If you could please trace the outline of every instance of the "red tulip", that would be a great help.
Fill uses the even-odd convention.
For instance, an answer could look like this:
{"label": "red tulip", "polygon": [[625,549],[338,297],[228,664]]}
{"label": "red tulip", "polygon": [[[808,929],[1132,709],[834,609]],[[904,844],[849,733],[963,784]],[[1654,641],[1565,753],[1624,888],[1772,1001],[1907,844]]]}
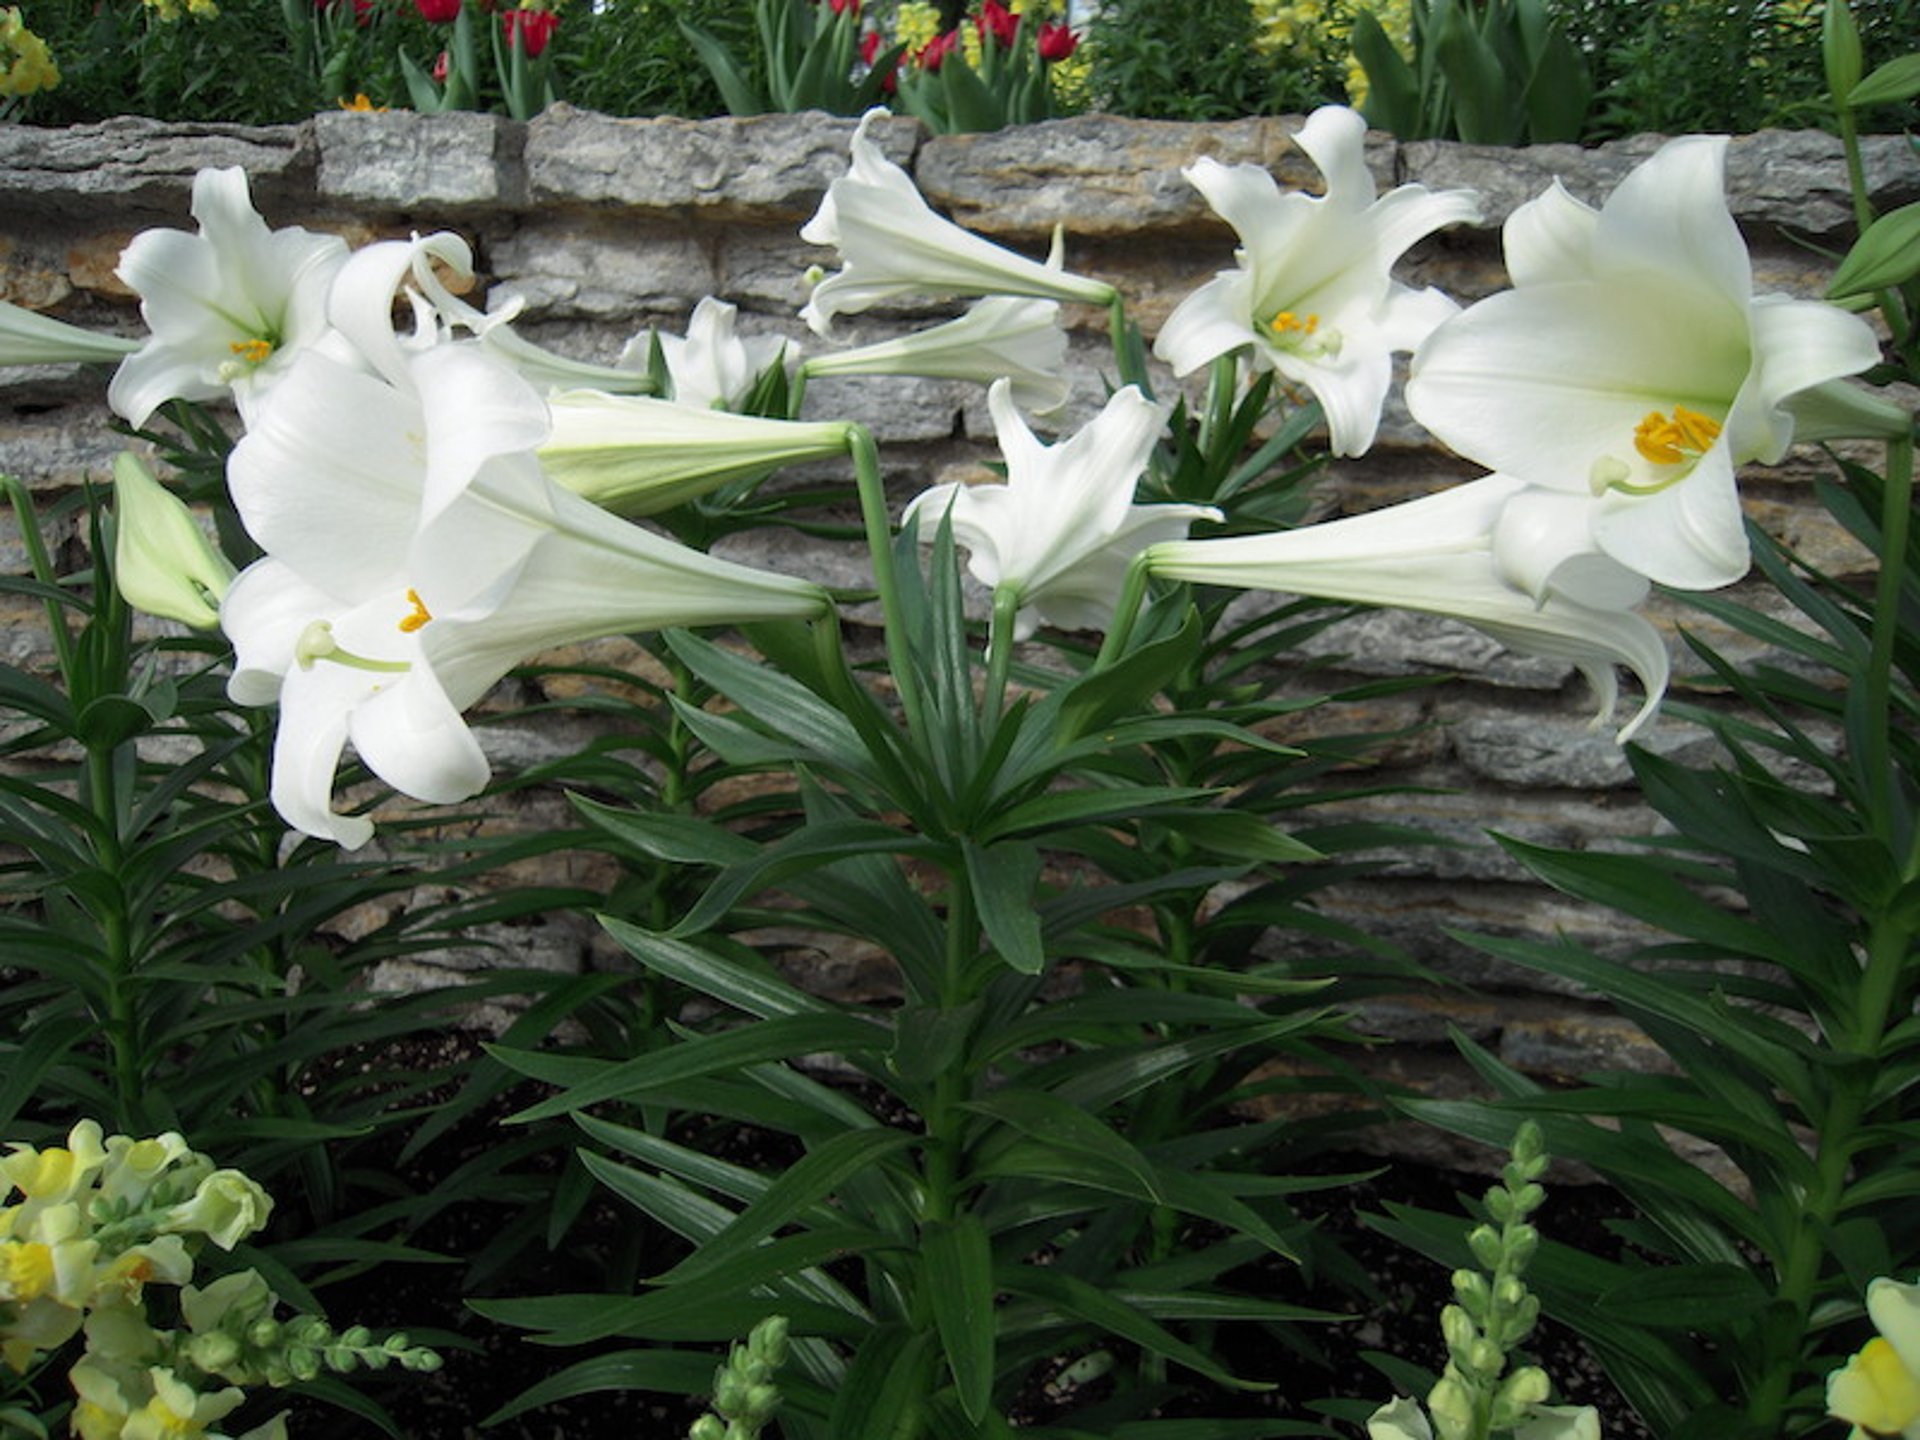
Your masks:
{"label": "red tulip", "polygon": [[999,0],[984,0],[980,13],[975,22],[982,40],[990,39],[1001,48],[1010,49],[1015,44],[1019,27],[1019,17],[1015,15]]}
{"label": "red tulip", "polygon": [[1037,48],[1040,59],[1048,64],[1068,59],[1075,51],[1082,38],[1066,24],[1050,22],[1041,25],[1037,38]]}
{"label": "red tulip", "polygon": [[450,61],[448,51],[442,50],[437,56],[431,71],[431,77],[435,83],[444,84],[450,71]]}
{"label": "red tulip", "polygon": [[501,16],[503,31],[509,46],[519,42],[529,58],[536,58],[544,51],[559,21],[558,13],[536,9],[517,9],[503,12]]}
{"label": "red tulip", "polygon": [[430,23],[439,24],[452,23],[457,17],[462,7],[463,0],[414,0],[415,7],[422,18]]}
{"label": "red tulip", "polygon": [[935,37],[922,46],[915,56],[916,63],[925,71],[937,72],[945,58],[957,48],[959,42],[957,29]]}

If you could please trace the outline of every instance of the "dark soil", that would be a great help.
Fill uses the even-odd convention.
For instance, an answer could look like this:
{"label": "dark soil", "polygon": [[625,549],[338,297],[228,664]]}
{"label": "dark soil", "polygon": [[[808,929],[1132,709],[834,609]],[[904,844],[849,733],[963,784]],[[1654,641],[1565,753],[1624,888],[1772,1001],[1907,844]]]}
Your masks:
{"label": "dark soil", "polygon": [[[384,1405],[407,1440],[681,1440],[703,1407],[699,1400],[635,1391],[603,1391],[544,1406],[482,1431],[480,1421],[546,1377],[586,1358],[589,1352],[535,1346],[521,1330],[485,1320],[463,1303],[472,1295],[544,1295],[608,1291],[627,1272],[656,1273],[684,1251],[680,1242],[610,1197],[590,1201],[564,1247],[551,1253],[535,1238],[512,1270],[470,1292],[463,1289],[466,1265],[390,1265],[320,1292],[333,1323],[432,1334],[446,1361],[435,1375],[361,1374],[353,1383]],[[1166,1409],[1168,1415],[1322,1418],[1311,1406],[1321,1396],[1386,1402],[1394,1387],[1364,1356],[1380,1352],[1437,1373],[1445,1361],[1437,1315],[1450,1296],[1447,1270],[1372,1230],[1362,1218],[1395,1201],[1460,1214],[1458,1196],[1480,1196],[1490,1182],[1482,1176],[1356,1155],[1328,1155],[1313,1167],[1329,1175],[1381,1170],[1377,1176],[1297,1196],[1295,1208],[1363,1274],[1372,1298],[1323,1274],[1311,1285],[1296,1266],[1276,1260],[1231,1276],[1238,1289],[1353,1316],[1349,1322],[1304,1330],[1305,1352],[1285,1349],[1261,1326],[1220,1327],[1210,1346],[1234,1373],[1278,1380],[1278,1389],[1253,1395],[1211,1391]],[[1618,1395],[1578,1336],[1547,1323],[1529,1346],[1568,1402],[1595,1405],[1609,1440],[1649,1440],[1647,1431]],[[1556,1241],[1604,1252],[1614,1246],[1605,1223],[1627,1213],[1616,1196],[1598,1186],[1555,1187],[1537,1222]],[[511,1209],[462,1203],[430,1221],[409,1243],[455,1257],[473,1256],[497,1239]],[[423,1190],[500,1139],[494,1120],[529,1101],[518,1093],[493,1105],[482,1122],[459,1127],[425,1153],[405,1179]],[[1015,1423],[1045,1423],[1100,1394],[1075,1384],[1063,1355],[1059,1371],[1037,1377],[1014,1410]],[[376,1440],[383,1432],[369,1422],[313,1400],[297,1400],[289,1433],[338,1440]],[[783,1138],[729,1132],[727,1159],[770,1169],[788,1160]]]}

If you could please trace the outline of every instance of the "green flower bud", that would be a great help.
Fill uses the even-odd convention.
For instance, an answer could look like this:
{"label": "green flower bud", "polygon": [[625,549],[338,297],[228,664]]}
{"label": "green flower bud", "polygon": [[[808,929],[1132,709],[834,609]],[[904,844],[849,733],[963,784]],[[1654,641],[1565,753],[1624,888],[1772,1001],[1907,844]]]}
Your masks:
{"label": "green flower bud", "polygon": [[1507,1234],[1505,1245],[1505,1253],[1510,1269],[1517,1271],[1525,1268],[1537,1250],[1540,1238],[1539,1232],[1531,1225],[1523,1223],[1512,1227]]}
{"label": "green flower bud", "polygon": [[787,1357],[790,1323],[785,1315],[770,1315],[754,1327],[748,1338],[748,1351],[775,1369],[784,1364]]}
{"label": "green flower bud", "polygon": [[295,1346],[288,1349],[285,1355],[285,1365],[293,1376],[303,1381],[309,1381],[318,1377],[322,1369],[320,1355],[314,1350],[304,1346]]}
{"label": "green flower bud", "polygon": [[282,1336],[282,1326],[276,1321],[269,1318],[257,1321],[248,1328],[246,1339],[251,1346],[261,1349],[273,1348]]}
{"label": "green flower bud", "polygon": [[689,1432],[688,1440],[725,1440],[729,1426],[712,1414],[704,1414],[695,1421]]}
{"label": "green flower bud", "polygon": [[1492,1405],[1491,1420],[1493,1430],[1510,1429],[1527,1418],[1535,1406],[1544,1403],[1550,1394],[1551,1386],[1545,1372],[1537,1367],[1528,1366],[1517,1370],[1504,1381],[1496,1392]]}
{"label": "green flower bud", "polygon": [[1515,1195],[1515,1205],[1517,1216],[1524,1217],[1539,1209],[1546,1199],[1546,1191],[1537,1183],[1530,1182],[1519,1188]]}
{"label": "green flower bud", "polygon": [[197,1368],[210,1374],[218,1374],[232,1365],[242,1354],[241,1344],[233,1337],[222,1332],[192,1336],[185,1346],[187,1356]]}
{"label": "green flower bud", "polygon": [[1864,63],[1861,39],[1856,22],[1845,0],[1826,0],[1822,25],[1822,54],[1828,87],[1836,104],[1845,104],[1862,77]]}
{"label": "green flower bud", "polygon": [[771,1417],[780,1404],[782,1396],[778,1388],[768,1383],[748,1387],[741,1413],[744,1418],[763,1424]]}
{"label": "green flower bud", "polygon": [[1480,1339],[1480,1330],[1461,1307],[1451,1305],[1443,1308],[1440,1319],[1440,1328],[1449,1352],[1457,1360],[1462,1360],[1471,1352],[1471,1348]]}
{"label": "green flower bud", "polygon": [[1470,1440],[1474,1430],[1474,1399],[1460,1377],[1450,1369],[1436,1384],[1427,1399],[1427,1407],[1440,1440]]}
{"label": "green flower bud", "polygon": [[1484,1325],[1488,1316],[1490,1292],[1486,1277],[1478,1271],[1463,1269],[1454,1272],[1451,1278],[1454,1292],[1459,1305],[1476,1324]]}
{"label": "green flower bud", "polygon": [[1505,1353],[1499,1344],[1490,1339],[1481,1338],[1470,1347],[1470,1364],[1464,1367],[1472,1373],[1490,1380],[1498,1376],[1505,1364]]}
{"label": "green flower bud", "polygon": [[1499,1269],[1506,1253],[1502,1246],[1500,1233],[1487,1225],[1479,1225],[1467,1237],[1470,1250],[1474,1257],[1483,1268],[1489,1271]]}

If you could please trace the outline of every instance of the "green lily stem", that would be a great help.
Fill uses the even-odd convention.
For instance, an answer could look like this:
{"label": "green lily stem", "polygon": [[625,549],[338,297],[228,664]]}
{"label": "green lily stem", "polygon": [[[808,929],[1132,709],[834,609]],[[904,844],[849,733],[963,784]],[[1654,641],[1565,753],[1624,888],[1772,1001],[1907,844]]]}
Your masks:
{"label": "green lily stem", "polygon": [[[1855,114],[1850,104],[1840,101],[1834,105],[1847,168],[1856,228],[1863,235],[1876,218],[1869,196]],[[1898,349],[1904,351],[1913,331],[1902,296],[1894,289],[1876,292],[1875,299]]]}
{"label": "green lily stem", "polygon": [[130,1130],[139,1130],[144,1082],[133,993],[131,926],[117,882],[124,864],[120,809],[115,775],[118,747],[89,746],[84,761],[88,804],[95,821],[92,837],[95,863],[101,876],[114,880],[114,892],[98,917],[106,976],[106,1033],[112,1055],[120,1124]]}
{"label": "green lily stem", "polygon": [[847,425],[847,446],[854,466],[856,482],[876,588],[883,615],[885,642],[889,664],[909,727],[918,735],[928,734],[926,718],[907,641],[907,628],[901,607],[897,577],[893,565],[893,534],[876,444],[867,428],[856,424]]}
{"label": "green lily stem", "polygon": [[1111,667],[1126,653],[1133,629],[1145,600],[1150,579],[1149,549],[1136,555],[1129,565],[1116,606],[1114,616],[1095,661],[1095,672]]}
{"label": "green lily stem", "polygon": [[[1861,776],[1874,832],[1891,850],[1896,844],[1890,737],[1893,656],[1901,622],[1901,596],[1913,496],[1913,441],[1910,435],[1889,442],[1882,504],[1880,560],[1871,646],[1864,679],[1866,729],[1861,760]],[[1905,879],[1913,878],[1912,844],[1910,838]]]}
{"label": "green lily stem", "polygon": [[1134,342],[1138,339],[1133,334],[1126,314],[1124,297],[1116,290],[1108,304],[1108,317],[1110,341],[1121,385],[1132,384],[1138,386],[1143,394],[1152,399],[1153,392]]}
{"label": "green lily stem", "polygon": [[990,731],[1003,714],[1005,697],[1014,646],[1014,627],[1021,596],[1020,587],[1003,584],[994,589],[987,652],[987,672],[982,712],[986,728]]}

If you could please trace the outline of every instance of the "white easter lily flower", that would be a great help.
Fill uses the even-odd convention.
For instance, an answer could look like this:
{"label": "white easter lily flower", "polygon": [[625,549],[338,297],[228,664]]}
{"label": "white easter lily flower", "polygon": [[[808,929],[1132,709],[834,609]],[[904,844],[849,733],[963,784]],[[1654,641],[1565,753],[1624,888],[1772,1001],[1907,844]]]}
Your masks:
{"label": "white easter lily flower", "polygon": [[177,620],[197,628],[210,629],[219,625],[218,605],[235,576],[234,567],[212,546],[185,503],[159,483],[134,454],[123,452],[114,459],[116,517],[113,571],[116,587],[127,601],[145,613]]}
{"label": "white easter lily flower", "polygon": [[286,372],[296,355],[325,335],[328,286],[349,252],[343,239],[295,227],[271,231],[253,207],[245,171],[236,168],[200,170],[194,182],[192,212],[201,229],[197,235],[170,229],[151,229],[136,235],[123,252],[115,273],[139,295],[150,338],[122,361],[109,387],[109,405],[132,425],[140,426],[168,399],[209,400],[231,393],[246,420],[256,399]]}
{"label": "white easter lily flower", "polygon": [[[454,294],[443,275],[462,285],[474,279],[471,248],[463,238],[449,231],[404,240],[383,241],[358,248],[341,268],[328,299],[328,319],[334,330],[325,347],[337,358],[370,368],[396,384],[406,385],[407,356],[451,339],[461,330],[476,336],[488,350],[544,392],[587,386],[616,393],[632,393],[650,388],[649,378],[630,369],[574,360],[527,340],[512,327],[524,303],[518,296],[485,313]],[[396,295],[406,299],[414,321],[411,334],[396,334],[392,318]]]}
{"label": "white easter lily flower", "polygon": [[763,476],[787,464],[847,455],[849,426],[841,422],[801,422],[742,415],[649,397],[609,395],[594,391],[569,391],[551,396],[552,431],[538,451],[543,466],[556,483],[596,504],[629,516],[654,514],[738,479]]}
{"label": "white easter lily flower", "polygon": [[1048,263],[1037,262],[995,244],[934,213],[906,172],[885,157],[866,132],[889,112],[879,107],[864,114],[852,138],[850,172],[831,183],[816,214],[799,232],[808,243],[838,247],[842,269],[818,283],[801,315],[816,333],[826,335],[836,314],[855,313],[899,297],[1005,295],[1109,305],[1115,293],[1107,283],[1066,273],[1061,267],[1058,234]]}
{"label": "white easter lily flower", "polygon": [[1145,399],[1134,385],[1115,392],[1099,416],[1066,441],[1048,447],[1037,440],[1012,403],[1010,381],[1001,378],[990,387],[988,401],[1008,473],[1004,484],[934,486],[909,503],[903,524],[917,524],[923,539],[932,539],[949,516],[955,540],[969,550],[969,571],[987,587],[1019,592],[1014,638],[1026,638],[1042,622],[1068,629],[1099,629],[1110,621],[1132,556],[1155,542],[1183,537],[1193,520],[1221,518],[1214,508],[1187,504],[1134,505],[1135,485],[1165,424],[1168,408]]}
{"label": "white easter lily flower", "polygon": [[1237,269],[1222,272],[1175,308],[1155,341],[1155,354],[1183,376],[1222,355],[1250,346],[1252,363],[1311,390],[1324,409],[1334,454],[1358,455],[1371,446],[1392,377],[1392,353],[1412,350],[1459,307],[1436,289],[1416,291],[1391,279],[1391,269],[1410,246],[1439,228],[1480,218],[1479,197],[1468,191],[1431,192],[1419,185],[1400,186],[1380,199],[1364,160],[1365,121],[1350,108],[1330,106],[1317,109],[1294,139],[1326,177],[1326,195],[1284,194],[1262,167],[1203,158],[1182,172],[1240,237]]}
{"label": "white easter lily flower", "polygon": [[10,302],[0,301],[0,365],[31,365],[120,361],[139,347],[139,342],[118,336],[96,333],[21,307]]}
{"label": "white easter lily flower", "polygon": [[963,317],[931,328],[866,346],[807,357],[800,367],[805,376],[900,375],[990,383],[1003,377],[1011,381],[1013,404],[1040,415],[1063,406],[1072,388],[1064,374],[1067,338],[1059,322],[1059,304],[1048,300],[995,296],[978,301]]}
{"label": "white easter lily flower", "polygon": [[[1600,699],[1596,725],[1611,716],[1617,699],[1616,664],[1632,669],[1644,689],[1646,702],[1617,736],[1623,744],[1651,719],[1666,688],[1670,660],[1660,635],[1647,621],[1622,606],[1583,604],[1552,589],[1540,599],[1503,579],[1494,550],[1504,509],[1528,487],[1513,477],[1492,476],[1368,514],[1278,533],[1154,545],[1147,558],[1151,573],[1168,579],[1288,593],[1442,615],[1471,623],[1514,651],[1568,660],[1584,673]],[[1613,577],[1613,594],[1633,593],[1632,580]],[[1580,590],[1591,601],[1605,592],[1596,579]]]}
{"label": "white easter lily flower", "polygon": [[1463,456],[1544,489],[1598,497],[1591,524],[1594,541],[1608,556],[1658,582],[1688,589],[1714,589],[1744,575],[1750,559],[1734,476],[1737,465],[1780,460],[1795,435],[1794,407],[1876,362],[1879,348],[1866,322],[1823,302],[1754,294],[1749,256],[1723,197],[1725,137],[1695,136],[1671,141],[1629,175],[1597,211],[1555,187],[1516,211],[1503,238],[1515,288],[1477,303],[1437,330],[1415,355],[1406,397],[1414,418]]}
{"label": "white easter lily flower", "polygon": [[477,346],[450,343],[410,356],[403,387],[316,353],[305,357],[232,454],[228,480],[240,515],[267,555],[239,575],[220,612],[237,654],[228,693],[240,704],[280,704],[270,798],[294,828],[353,848],[370,838],[372,823],[331,809],[334,774],[348,740],[373,772],[400,792],[433,804],[463,801],[485,786],[490,768],[460,715],[515,664],[543,649],[632,630],[820,615],[830,603],[816,585],[723,562],[624,523],[552,483],[534,457],[547,432],[547,410],[533,386]]}
{"label": "white easter lily flower", "polygon": [[[737,306],[708,295],[697,303],[689,319],[686,336],[656,335],[672,386],[671,400],[695,408],[733,409],[748,397],[760,375],[787,355],[790,343],[780,335],[742,337],[735,334]],[[626,372],[646,372],[656,332],[646,331],[630,340],[619,355],[618,366]],[[579,388],[605,388],[583,382]]]}

